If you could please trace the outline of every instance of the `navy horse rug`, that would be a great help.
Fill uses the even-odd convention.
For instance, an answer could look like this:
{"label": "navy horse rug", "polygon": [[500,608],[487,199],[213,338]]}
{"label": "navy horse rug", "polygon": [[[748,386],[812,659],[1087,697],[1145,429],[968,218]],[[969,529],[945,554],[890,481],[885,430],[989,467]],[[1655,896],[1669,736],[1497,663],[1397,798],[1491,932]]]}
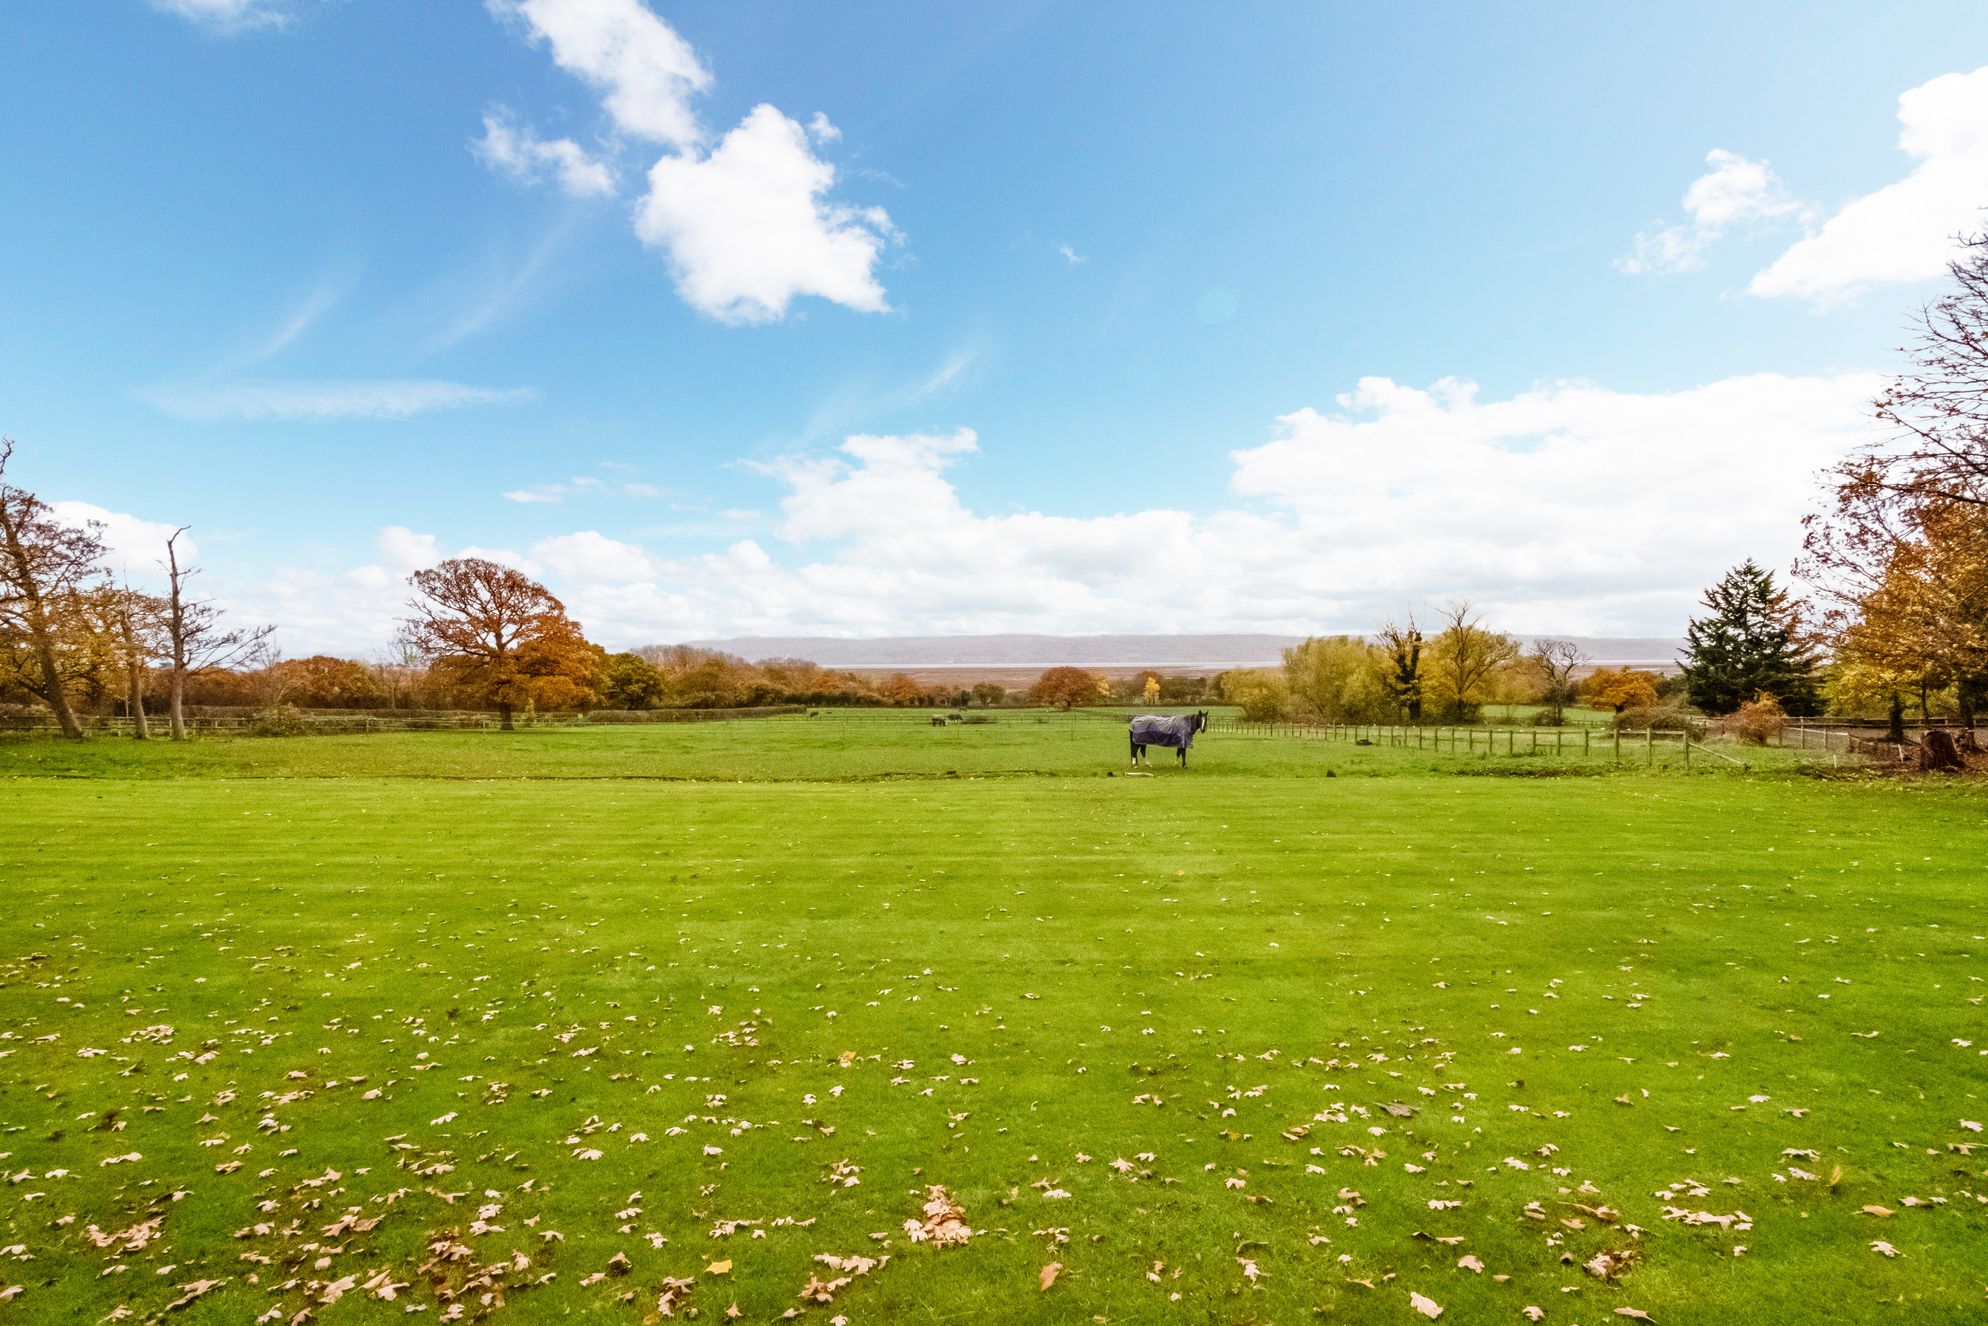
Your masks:
{"label": "navy horse rug", "polygon": [[1187,752],[1196,733],[1206,729],[1209,720],[1205,710],[1193,714],[1169,717],[1144,715],[1133,718],[1130,723],[1130,747],[1132,762],[1135,768],[1146,754],[1148,745],[1177,749],[1179,765],[1185,766]]}

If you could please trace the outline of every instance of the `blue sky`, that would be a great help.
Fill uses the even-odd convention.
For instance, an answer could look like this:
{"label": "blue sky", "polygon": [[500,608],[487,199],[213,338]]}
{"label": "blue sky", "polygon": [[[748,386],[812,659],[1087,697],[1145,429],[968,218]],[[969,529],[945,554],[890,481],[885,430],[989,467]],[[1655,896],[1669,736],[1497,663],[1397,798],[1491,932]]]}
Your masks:
{"label": "blue sky", "polygon": [[1786,563],[1819,466],[1865,435],[1860,408],[1937,278],[1944,240],[1988,207],[1988,11],[1977,4],[1572,6],[792,5],[611,0],[91,0],[0,11],[0,159],[11,203],[0,212],[0,429],[18,441],[17,479],[108,524],[133,575],[146,576],[157,525],[191,524],[211,589],[234,610],[278,623],[287,653],[378,648],[415,564],[472,549],[533,569],[610,645],[750,633],[1370,628],[1377,617],[1468,594],[1514,630],[1673,634],[1705,580],[1746,555]]}

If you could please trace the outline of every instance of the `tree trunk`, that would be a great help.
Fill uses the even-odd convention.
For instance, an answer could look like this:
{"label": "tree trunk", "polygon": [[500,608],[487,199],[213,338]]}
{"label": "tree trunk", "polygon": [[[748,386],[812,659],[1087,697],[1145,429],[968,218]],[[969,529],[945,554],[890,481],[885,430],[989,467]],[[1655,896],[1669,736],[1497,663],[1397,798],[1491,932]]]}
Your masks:
{"label": "tree trunk", "polygon": [[133,739],[144,740],[149,737],[149,727],[144,705],[145,695],[145,678],[142,665],[134,659],[129,668],[129,707],[133,725]]}
{"label": "tree trunk", "polygon": [[1904,701],[1901,693],[1895,690],[1890,694],[1889,707],[1888,740],[1897,745],[1902,745],[1904,741]]}
{"label": "tree trunk", "polygon": [[1974,733],[1978,702],[1984,689],[1984,679],[1979,677],[1962,677],[1957,679],[1955,687],[1961,730],[1958,738],[1961,751],[1972,753],[1977,749]]}
{"label": "tree trunk", "polygon": [[45,626],[34,630],[34,648],[46,686],[45,699],[54,713],[63,737],[80,740],[83,734],[63,687],[57,660]]}
{"label": "tree trunk", "polygon": [[499,704],[500,720],[500,730],[509,732],[514,730],[513,713],[513,707],[508,701]]}
{"label": "tree trunk", "polygon": [[176,531],[167,541],[169,584],[168,611],[166,625],[171,654],[170,697],[170,730],[173,741],[184,740],[186,733],[184,714],[184,690],[188,667],[188,627],[186,610],[182,594],[182,583],[186,575],[178,565],[176,543],[183,529]]}
{"label": "tree trunk", "polygon": [[126,652],[126,663],[128,678],[128,705],[133,725],[133,739],[144,740],[149,736],[148,721],[144,706],[146,673],[143,653],[138,646],[128,606],[121,616],[120,625]]}

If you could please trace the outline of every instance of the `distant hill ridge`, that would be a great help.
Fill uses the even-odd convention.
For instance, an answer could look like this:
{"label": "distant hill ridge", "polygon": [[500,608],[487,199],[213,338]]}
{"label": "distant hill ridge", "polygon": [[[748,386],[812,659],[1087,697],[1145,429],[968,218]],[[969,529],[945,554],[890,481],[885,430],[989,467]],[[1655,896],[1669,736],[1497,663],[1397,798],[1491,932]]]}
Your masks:
{"label": "distant hill ridge", "polygon": [[[1279,664],[1283,649],[1301,642],[1298,636],[1244,633],[1164,635],[1119,634],[1082,636],[1015,634],[849,638],[756,636],[686,642],[752,659],[803,658],[827,667],[863,669],[1038,668],[1065,665],[1104,669],[1154,668],[1187,672]],[[1673,667],[1683,641],[1669,638],[1553,636],[1572,640],[1602,666]]]}

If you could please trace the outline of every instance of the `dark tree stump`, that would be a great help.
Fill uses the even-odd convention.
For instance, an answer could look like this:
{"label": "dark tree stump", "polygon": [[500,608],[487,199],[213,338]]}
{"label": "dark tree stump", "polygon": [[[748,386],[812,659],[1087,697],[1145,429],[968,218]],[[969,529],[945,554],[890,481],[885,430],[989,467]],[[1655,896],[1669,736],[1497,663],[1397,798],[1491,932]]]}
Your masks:
{"label": "dark tree stump", "polygon": [[1951,772],[1965,769],[1965,761],[1953,736],[1945,730],[1936,728],[1927,731],[1921,739],[1917,759],[1918,769],[1928,772]]}

